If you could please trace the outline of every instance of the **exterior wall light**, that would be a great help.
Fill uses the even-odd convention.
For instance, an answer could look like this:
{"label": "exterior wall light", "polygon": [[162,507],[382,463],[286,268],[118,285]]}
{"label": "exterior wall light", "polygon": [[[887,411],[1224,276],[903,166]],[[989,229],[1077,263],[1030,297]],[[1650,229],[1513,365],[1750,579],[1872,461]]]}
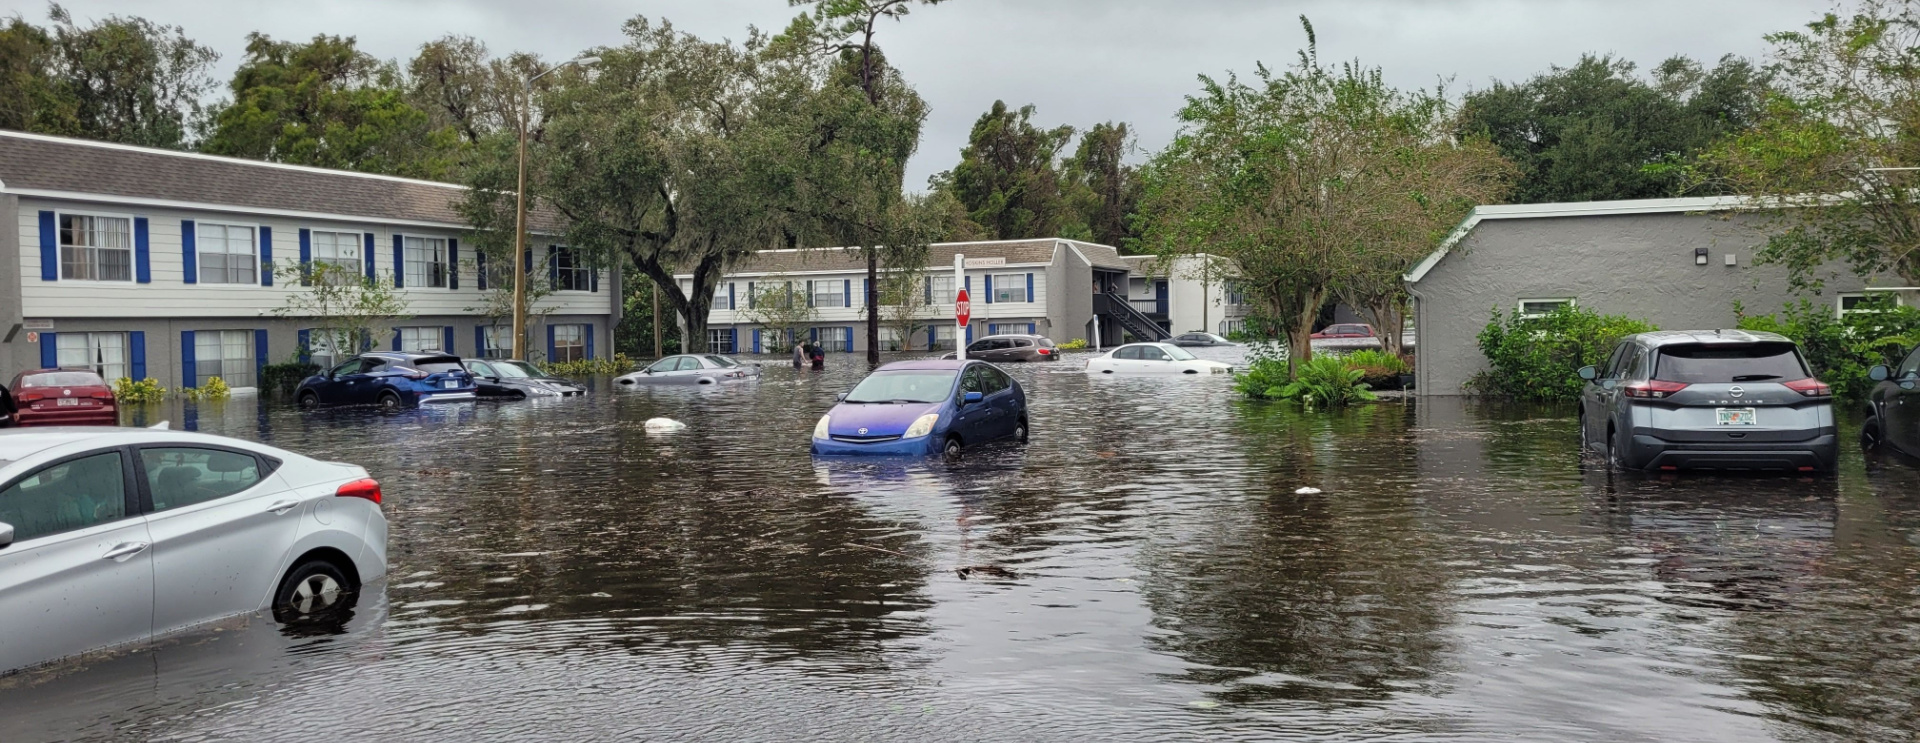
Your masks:
{"label": "exterior wall light", "polygon": [[1727,253],[1724,257],[1726,266],[1732,267],[1737,265],[1737,255],[1734,253]]}
{"label": "exterior wall light", "polygon": [[1708,264],[1709,260],[1709,248],[1701,247],[1695,249],[1694,255],[1696,265],[1704,266]]}

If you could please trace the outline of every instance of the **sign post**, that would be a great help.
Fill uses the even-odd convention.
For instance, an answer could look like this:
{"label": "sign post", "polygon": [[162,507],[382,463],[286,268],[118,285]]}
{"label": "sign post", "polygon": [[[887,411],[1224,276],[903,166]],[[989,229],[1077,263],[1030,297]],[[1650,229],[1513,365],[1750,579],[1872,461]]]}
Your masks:
{"label": "sign post", "polygon": [[956,358],[962,360],[966,359],[966,338],[965,331],[970,321],[970,299],[966,288],[964,255],[956,254],[954,260],[955,279],[954,284],[956,291],[955,307],[956,331],[955,335],[956,349]]}

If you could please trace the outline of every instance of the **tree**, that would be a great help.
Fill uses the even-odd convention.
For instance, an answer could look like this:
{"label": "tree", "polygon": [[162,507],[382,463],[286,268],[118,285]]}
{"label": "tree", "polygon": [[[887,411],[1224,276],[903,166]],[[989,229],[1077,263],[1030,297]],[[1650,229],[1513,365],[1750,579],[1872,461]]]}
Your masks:
{"label": "tree", "polygon": [[1491,88],[1466,95],[1456,131],[1463,138],[1487,137],[1523,174],[1511,197],[1516,204],[1667,197],[1675,195],[1686,185],[1679,165],[1689,162],[1719,137],[1748,127],[1758,112],[1767,77],[1743,58],[1724,56],[1710,72],[1686,57],[1673,57],[1652,70],[1651,82],[1636,75],[1634,63],[1605,56],[1584,55],[1573,67],[1556,67],[1523,83],[1495,82]]}
{"label": "tree", "polygon": [[1756,207],[1772,222],[1758,261],[1786,266],[1794,289],[1819,289],[1830,264],[1843,261],[1861,276],[1890,271],[1910,286],[1920,282],[1920,179],[1920,74],[1912,58],[1920,43],[1920,17],[1915,0],[1865,0],[1853,16],[1825,15],[1804,29],[1769,35],[1776,86],[1754,127],[1725,139],[1703,155],[1694,173],[1697,186],[1754,196]]}
{"label": "tree", "polygon": [[1076,153],[1064,162],[1063,178],[1068,208],[1076,223],[1062,228],[1061,235],[1068,237],[1085,237],[1096,242],[1121,248],[1129,247],[1137,236],[1133,231],[1131,218],[1138,205],[1140,189],[1136,167],[1125,164],[1124,159],[1136,147],[1127,124],[1107,122],[1095,125],[1081,136]]}
{"label": "tree", "polygon": [[928,306],[926,292],[926,272],[923,265],[892,266],[882,274],[880,288],[877,294],[881,319],[901,345],[896,350],[913,351],[913,340],[932,325],[932,321],[923,315]]}
{"label": "tree", "polygon": [[[775,334],[775,339],[785,339],[789,344],[796,342],[816,316],[811,299],[803,284],[783,275],[775,274],[756,280],[748,295],[745,309],[738,310],[750,323]],[[783,347],[768,340],[764,347],[776,353]]]}
{"label": "tree", "polygon": [[[487,286],[481,297],[481,304],[464,308],[468,312],[479,312],[495,327],[512,325],[515,293],[511,267],[511,243],[503,247],[495,241],[468,239],[470,243],[486,257],[467,262],[476,272],[485,271],[487,276]],[[555,310],[555,306],[540,307],[542,301],[553,294],[555,290],[548,278],[529,271],[526,277],[524,297],[527,321],[524,330],[529,336],[521,339],[523,348],[536,348],[532,336],[535,326]],[[510,339],[504,347],[512,348]]]}
{"label": "tree", "polygon": [[[514,54],[504,58],[491,58],[485,44],[469,36],[449,35],[422,45],[418,54],[407,64],[406,99],[427,114],[432,129],[452,129],[466,145],[476,144],[489,135],[514,130],[522,103],[522,81],[544,70],[546,66],[536,55]],[[555,81],[550,77],[534,82],[543,90],[550,88]],[[544,121],[544,116],[531,116],[534,122]]]}
{"label": "tree", "polygon": [[460,140],[451,128],[435,128],[426,112],[407,101],[398,67],[360,51],[354,38],[318,35],[309,43],[278,42],[260,33],[249,34],[245,58],[230,84],[233,100],[213,114],[213,130],[201,149],[210,153],[322,167],[432,179],[446,179],[453,174]]}
{"label": "tree", "polygon": [[284,264],[275,271],[283,281],[302,288],[288,295],[283,305],[273,311],[279,317],[309,319],[315,324],[308,333],[308,346],[301,351],[309,352],[322,344],[337,357],[366,350],[375,339],[391,335],[394,323],[409,317],[407,304],[389,278],[367,278],[354,267],[318,261],[308,264]]}
{"label": "tree", "polygon": [[181,27],[155,24],[140,17],[110,16],[83,28],[62,5],[50,4],[51,28],[38,29],[15,16],[0,33],[0,127],[154,147],[182,149],[201,110],[201,100],[213,85],[209,72],[218,54],[186,37]]}
{"label": "tree", "polygon": [[1070,126],[1042,130],[1032,124],[1033,105],[1011,111],[1003,101],[998,101],[976,121],[971,131],[968,145],[961,151],[961,161],[952,171],[935,176],[934,187],[950,190],[990,239],[1017,239],[1058,235],[1069,212],[1062,195],[1056,158],[1074,134]]}
{"label": "tree", "polygon": [[47,73],[50,66],[50,40],[44,31],[16,16],[7,20],[5,26],[0,28],[0,129],[36,131],[38,114],[48,108],[49,84]]}

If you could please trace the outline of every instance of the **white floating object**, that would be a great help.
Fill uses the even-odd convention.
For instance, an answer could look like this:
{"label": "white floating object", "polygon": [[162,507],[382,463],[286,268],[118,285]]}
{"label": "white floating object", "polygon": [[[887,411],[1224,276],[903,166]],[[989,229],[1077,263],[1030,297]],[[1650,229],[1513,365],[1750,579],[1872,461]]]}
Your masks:
{"label": "white floating object", "polygon": [[151,430],[170,430],[170,421],[162,421],[148,427]]}
{"label": "white floating object", "polygon": [[1314,495],[1321,494],[1323,491],[1317,488],[1308,486],[1310,487],[1301,487],[1295,491],[1295,495]]}
{"label": "white floating object", "polygon": [[677,431],[687,428],[686,424],[669,418],[653,418],[645,421],[644,426],[645,430],[652,432],[658,432]]}

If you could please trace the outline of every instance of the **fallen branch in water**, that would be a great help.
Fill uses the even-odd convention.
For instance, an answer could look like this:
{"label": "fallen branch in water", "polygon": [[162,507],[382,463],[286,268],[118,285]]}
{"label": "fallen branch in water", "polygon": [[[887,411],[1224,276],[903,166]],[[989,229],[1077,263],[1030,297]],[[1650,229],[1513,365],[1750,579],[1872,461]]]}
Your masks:
{"label": "fallen branch in water", "polygon": [[906,554],[873,546],[855,543],[845,543],[845,546],[867,549],[911,559],[919,559]]}

